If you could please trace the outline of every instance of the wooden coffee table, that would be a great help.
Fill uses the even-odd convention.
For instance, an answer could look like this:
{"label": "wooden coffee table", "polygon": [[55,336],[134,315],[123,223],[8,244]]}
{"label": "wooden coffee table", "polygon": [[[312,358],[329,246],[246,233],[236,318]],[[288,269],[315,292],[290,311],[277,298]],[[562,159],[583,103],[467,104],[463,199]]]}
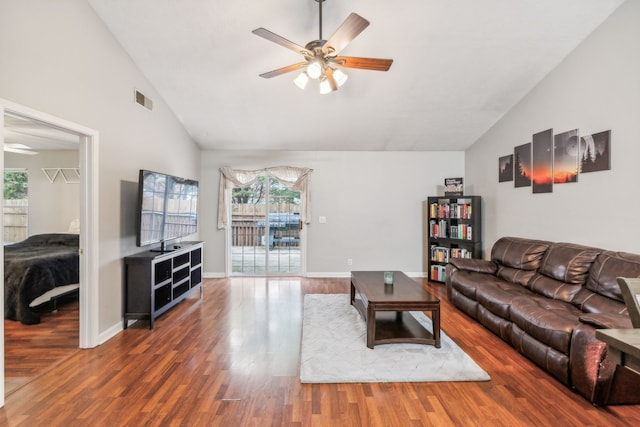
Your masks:
{"label": "wooden coffee table", "polygon": [[[353,271],[351,275],[351,303],[360,313],[365,320],[367,331],[367,347],[372,348],[377,344],[398,343],[407,343],[428,344],[440,348],[440,300],[402,272],[394,271],[394,285],[385,285],[383,279],[383,271]],[[425,329],[408,311],[430,311],[433,327],[431,332]]]}

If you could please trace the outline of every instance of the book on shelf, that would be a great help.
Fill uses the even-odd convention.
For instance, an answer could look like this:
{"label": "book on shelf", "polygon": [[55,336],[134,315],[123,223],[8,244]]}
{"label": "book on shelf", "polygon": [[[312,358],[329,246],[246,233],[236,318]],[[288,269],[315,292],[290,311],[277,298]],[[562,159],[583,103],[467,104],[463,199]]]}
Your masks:
{"label": "book on shelf", "polygon": [[431,266],[430,275],[430,280],[439,281],[444,282],[446,279],[446,266],[442,265],[433,265]]}
{"label": "book on shelf", "polygon": [[431,203],[429,207],[429,218],[448,218],[471,219],[472,213],[472,205],[470,200],[465,200],[464,203]]}
{"label": "book on shelf", "polygon": [[449,248],[435,245],[431,245],[430,252],[431,261],[435,262],[448,263],[449,261],[450,253]]}
{"label": "book on shelf", "polygon": [[435,262],[444,263],[448,263],[451,258],[472,258],[473,252],[465,248],[457,248],[453,247],[451,248],[435,245],[430,245],[430,257],[431,261]]}
{"label": "book on shelf", "polygon": [[429,236],[437,238],[447,238],[447,232],[448,228],[446,220],[430,220],[429,225]]}
{"label": "book on shelf", "polygon": [[451,248],[449,251],[449,256],[452,258],[472,258],[473,253],[469,250],[464,248]]}
{"label": "book on shelf", "polygon": [[472,226],[467,224],[459,224],[450,226],[449,234],[452,239],[468,240],[472,240]]}

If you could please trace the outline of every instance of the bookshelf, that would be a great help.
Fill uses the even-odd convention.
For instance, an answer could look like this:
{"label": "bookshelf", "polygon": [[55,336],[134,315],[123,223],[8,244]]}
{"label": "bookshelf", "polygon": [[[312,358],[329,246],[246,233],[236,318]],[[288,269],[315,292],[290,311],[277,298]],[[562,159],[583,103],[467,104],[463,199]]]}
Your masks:
{"label": "bookshelf", "polygon": [[423,203],[423,267],[428,274],[429,280],[439,282],[445,282],[445,268],[450,258],[481,258],[481,196],[444,196],[442,197],[429,197]]}

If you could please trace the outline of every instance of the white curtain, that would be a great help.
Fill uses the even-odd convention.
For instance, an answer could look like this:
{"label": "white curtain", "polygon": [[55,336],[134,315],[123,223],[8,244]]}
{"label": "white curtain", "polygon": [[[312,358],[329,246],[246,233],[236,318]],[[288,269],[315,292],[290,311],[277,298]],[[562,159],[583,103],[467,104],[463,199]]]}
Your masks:
{"label": "white curtain", "polygon": [[220,168],[220,182],[218,202],[218,228],[221,229],[228,227],[228,214],[227,210],[228,202],[227,198],[228,194],[227,189],[231,189],[237,187],[246,187],[252,184],[261,176],[265,175],[276,179],[288,188],[301,192],[303,197],[301,213],[301,221],[308,224],[310,221],[310,192],[309,190],[311,169],[285,166],[267,168],[256,170],[241,170],[224,167]]}

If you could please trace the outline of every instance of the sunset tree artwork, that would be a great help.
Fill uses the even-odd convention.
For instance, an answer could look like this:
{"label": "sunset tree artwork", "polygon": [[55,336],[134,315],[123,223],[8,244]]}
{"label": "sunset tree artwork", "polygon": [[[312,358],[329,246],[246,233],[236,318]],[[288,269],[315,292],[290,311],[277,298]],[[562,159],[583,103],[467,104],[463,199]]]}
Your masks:
{"label": "sunset tree artwork", "polygon": [[554,136],[553,175],[553,184],[573,183],[577,182],[578,174],[578,164],[579,142],[578,129],[567,131]]}
{"label": "sunset tree artwork", "polygon": [[514,170],[513,153],[499,158],[499,173],[498,171],[499,178],[499,182],[506,182],[513,181],[514,177]]}
{"label": "sunset tree artwork", "polygon": [[610,130],[583,136],[580,140],[580,172],[583,173],[607,170],[611,169],[610,160],[610,147],[611,131]]}
{"label": "sunset tree artwork", "polygon": [[552,128],[533,135],[532,152],[532,177],[533,193],[548,193],[552,192],[553,184],[553,153],[552,149],[553,133]]}
{"label": "sunset tree artwork", "polygon": [[578,128],[554,135],[552,129],[548,129],[532,135],[532,142],[514,147],[513,154],[499,157],[499,164],[498,177],[500,182],[514,181],[514,187],[532,187],[533,193],[551,193],[555,184],[573,183],[578,182],[579,174],[584,173],[611,170],[611,130],[580,136]]}
{"label": "sunset tree artwork", "polygon": [[527,143],[514,148],[514,187],[526,187],[531,186],[531,143]]}

